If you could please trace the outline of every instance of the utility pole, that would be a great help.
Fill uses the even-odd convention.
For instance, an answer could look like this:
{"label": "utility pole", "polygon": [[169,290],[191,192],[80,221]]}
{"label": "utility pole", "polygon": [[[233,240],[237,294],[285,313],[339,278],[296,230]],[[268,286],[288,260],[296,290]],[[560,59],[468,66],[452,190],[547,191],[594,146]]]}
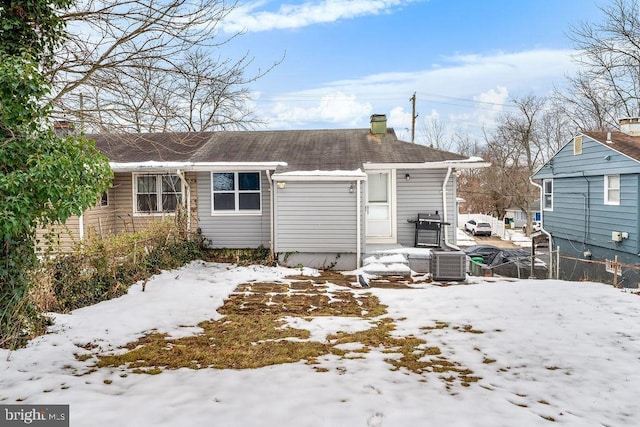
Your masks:
{"label": "utility pole", "polygon": [[412,103],[412,117],[411,138],[411,143],[415,143],[415,127],[416,119],[418,116],[416,113],[416,93],[414,92],[413,96],[409,99]]}

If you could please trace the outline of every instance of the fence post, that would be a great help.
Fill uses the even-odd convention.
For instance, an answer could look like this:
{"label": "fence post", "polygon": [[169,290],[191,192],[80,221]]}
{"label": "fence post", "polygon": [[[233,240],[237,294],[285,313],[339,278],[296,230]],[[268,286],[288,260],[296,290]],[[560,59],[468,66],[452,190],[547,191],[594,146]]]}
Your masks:
{"label": "fence post", "polygon": [[557,251],[556,256],[556,266],[555,264],[556,271],[556,275],[555,279],[558,280],[559,280],[559,273],[560,267],[559,269],[560,261],[560,248],[558,245],[556,248]]}
{"label": "fence post", "polygon": [[613,275],[614,273],[613,283],[614,287],[618,287],[617,279],[618,269],[618,257],[616,254],[614,258],[613,269]]}

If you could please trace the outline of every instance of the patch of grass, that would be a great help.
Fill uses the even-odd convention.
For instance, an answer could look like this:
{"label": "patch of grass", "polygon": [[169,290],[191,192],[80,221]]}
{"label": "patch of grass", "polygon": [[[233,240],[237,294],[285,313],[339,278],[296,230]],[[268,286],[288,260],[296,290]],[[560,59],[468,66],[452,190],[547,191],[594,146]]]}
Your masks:
{"label": "patch of grass", "polygon": [[[292,283],[272,282],[253,282],[240,284],[217,312],[226,316],[218,320],[201,322],[198,326],[204,331],[198,335],[170,340],[165,334],[152,333],[126,346],[129,351],[115,355],[99,355],[96,367],[123,366],[135,373],[157,374],[166,369],[192,368],[247,369],[301,361],[316,366],[319,357],[329,354],[347,359],[358,358],[373,350],[399,356],[385,359],[394,371],[403,369],[419,375],[446,374],[439,377],[449,384],[457,383],[466,387],[481,378],[472,376],[472,372],[442,356],[440,348],[428,345],[424,339],[414,336],[399,337],[393,334],[396,326],[392,318],[382,318],[388,311],[372,293],[331,288],[326,284],[338,281],[347,287],[351,277],[335,272],[325,272],[319,277],[298,276]],[[328,336],[325,342],[309,341],[310,331],[287,326],[285,318],[291,316],[309,320],[318,316],[349,316],[375,320],[370,329],[350,333],[340,332]],[[422,328],[427,331],[449,327],[448,323],[436,321],[434,326]],[[343,350],[341,345],[355,343],[362,345],[359,349]],[[327,367],[313,366],[315,372],[327,372]],[[347,369],[340,367],[337,372],[344,373]]]}
{"label": "patch of grass", "polygon": [[78,354],[74,354],[74,357],[79,361],[85,361],[92,358],[94,356],[91,354],[84,354],[80,355]]}
{"label": "patch of grass", "polygon": [[435,321],[435,326],[423,327],[419,328],[424,331],[428,331],[442,329],[449,327],[449,324],[446,322],[439,321]]}

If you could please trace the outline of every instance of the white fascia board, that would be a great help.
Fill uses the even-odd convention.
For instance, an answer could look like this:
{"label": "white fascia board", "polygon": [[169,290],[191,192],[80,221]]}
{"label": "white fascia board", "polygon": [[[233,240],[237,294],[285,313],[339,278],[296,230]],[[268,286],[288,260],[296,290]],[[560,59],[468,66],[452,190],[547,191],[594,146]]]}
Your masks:
{"label": "white fascia board", "polygon": [[193,164],[195,165],[189,170],[196,171],[234,171],[245,170],[249,171],[274,170],[280,167],[287,167],[287,162],[198,162]]}
{"label": "white fascia board", "polygon": [[115,172],[156,172],[180,170],[185,171],[228,171],[249,170],[253,171],[268,170],[274,170],[280,166],[286,166],[287,164],[283,162],[196,162],[169,162],[148,161],[144,162],[109,162],[111,169]]}
{"label": "white fascia board", "polygon": [[180,170],[185,170],[192,164],[189,162],[168,162],[149,161],[145,162],[108,162],[113,172],[162,172]]}
{"label": "white fascia board", "polygon": [[272,179],[279,182],[288,181],[363,181],[367,179],[367,175],[361,169],[353,171],[336,170],[332,171],[325,170],[305,171],[293,171],[273,174]]}
{"label": "white fascia board", "polygon": [[458,169],[466,169],[485,168],[491,166],[490,162],[481,161],[481,159],[473,158],[469,160],[446,161],[434,162],[410,163],[367,163],[363,164],[364,170],[395,169],[445,169],[449,168]]}

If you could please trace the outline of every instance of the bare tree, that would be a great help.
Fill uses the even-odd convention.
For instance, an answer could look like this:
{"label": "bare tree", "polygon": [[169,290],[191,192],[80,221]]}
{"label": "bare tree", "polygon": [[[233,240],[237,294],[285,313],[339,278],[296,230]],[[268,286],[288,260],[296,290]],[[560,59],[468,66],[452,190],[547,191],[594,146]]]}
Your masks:
{"label": "bare tree", "polygon": [[637,0],[614,0],[608,5],[600,8],[603,14],[603,21],[599,23],[581,23],[571,28],[569,36],[579,52],[574,58],[584,68],[575,76],[569,78],[569,92],[564,97],[573,120],[582,130],[603,130],[615,128],[619,117],[627,117],[640,115],[640,8]]}
{"label": "bare tree", "polygon": [[480,149],[481,143],[476,139],[471,137],[468,133],[457,131],[455,131],[451,136],[452,147],[450,151],[452,151],[468,157],[475,156],[480,156]]}
{"label": "bare tree", "polygon": [[544,161],[555,152],[555,147],[559,147],[562,143],[555,139],[564,137],[562,129],[563,123],[561,119],[553,120],[552,112],[548,110],[548,99],[530,95],[512,101],[517,110],[500,117],[497,128],[491,132],[485,132],[485,150],[481,153],[484,159],[491,162],[491,167],[479,171],[476,176],[465,177],[471,182],[476,178],[479,184],[460,191],[461,195],[475,208],[502,218],[509,207],[516,207],[527,214],[530,226],[532,207],[539,195],[528,179]]}
{"label": "bare tree", "polygon": [[447,143],[446,138],[446,128],[438,116],[433,116],[433,115],[421,121],[421,134],[426,144],[433,148],[436,148],[442,150],[449,151],[451,142]]}
{"label": "bare tree", "polygon": [[247,95],[246,85],[270,71],[278,62],[250,76],[246,75],[252,59],[246,54],[238,59],[221,59],[219,51],[239,34],[223,36],[220,28],[223,21],[238,6],[236,1],[214,0],[78,0],[63,16],[68,28],[69,37],[56,55],[57,61],[47,74],[54,88],[52,100],[58,114],[68,120],[80,121],[91,130],[119,129],[132,131],[199,130],[249,126],[257,121],[246,108]]}

